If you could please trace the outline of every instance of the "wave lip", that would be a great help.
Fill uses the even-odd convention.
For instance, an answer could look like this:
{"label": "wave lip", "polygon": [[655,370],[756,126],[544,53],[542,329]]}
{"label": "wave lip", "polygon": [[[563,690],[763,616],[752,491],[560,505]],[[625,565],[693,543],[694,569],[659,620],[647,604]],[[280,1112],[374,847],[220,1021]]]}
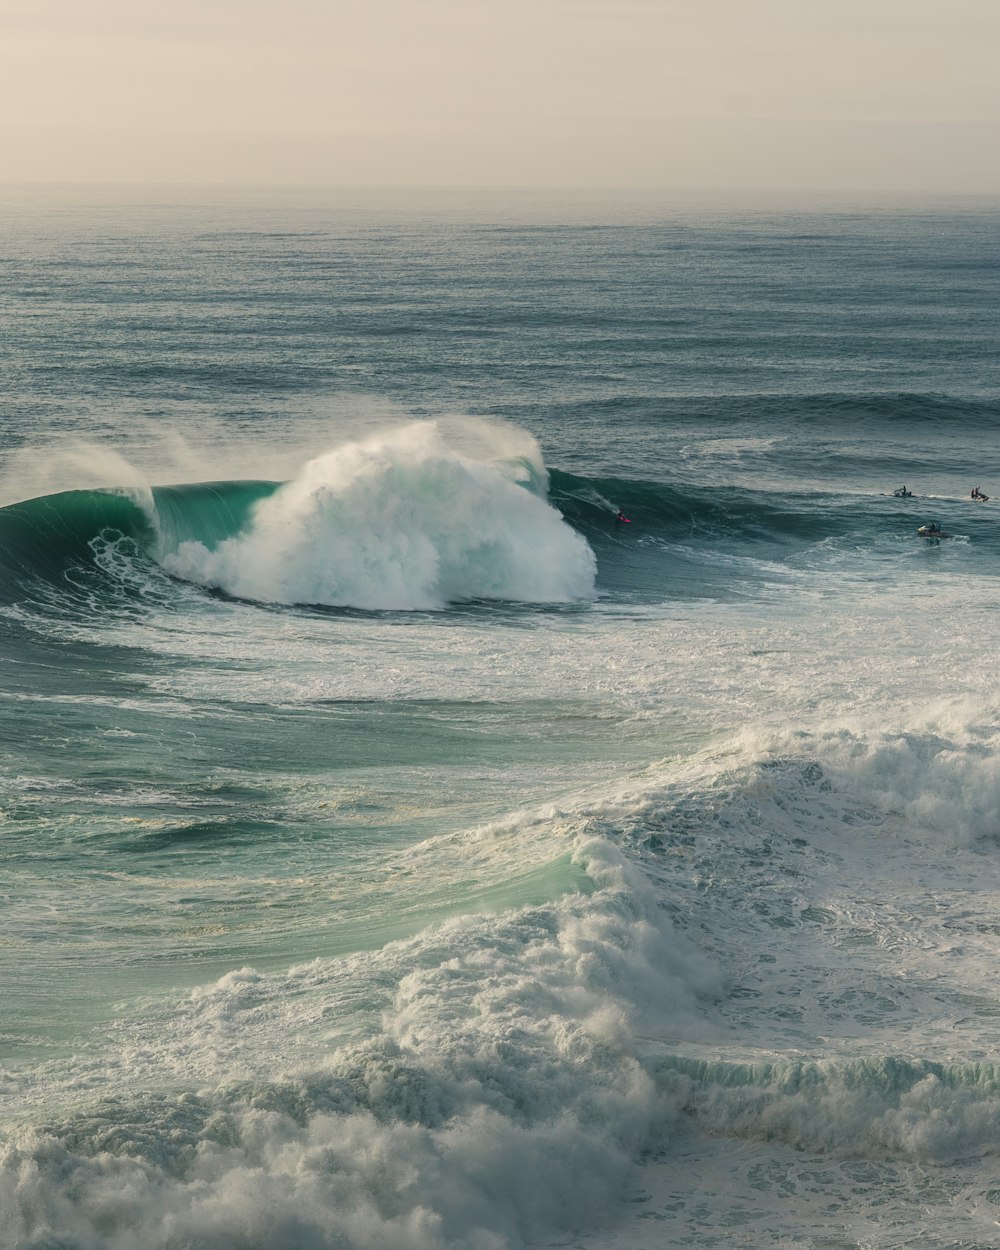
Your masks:
{"label": "wave lip", "polygon": [[247,527],[211,548],[199,540],[186,540],[162,557],[165,568],[176,576],[252,600],[279,603],[305,603],[373,609],[439,609],[452,602],[483,599],[539,603],[582,602],[593,598],[597,562],[590,548],[538,491],[547,480],[536,445],[531,464],[494,458],[482,459],[451,448],[435,422],[420,422],[356,443],[348,443],[307,463],[299,476],[256,504]]}

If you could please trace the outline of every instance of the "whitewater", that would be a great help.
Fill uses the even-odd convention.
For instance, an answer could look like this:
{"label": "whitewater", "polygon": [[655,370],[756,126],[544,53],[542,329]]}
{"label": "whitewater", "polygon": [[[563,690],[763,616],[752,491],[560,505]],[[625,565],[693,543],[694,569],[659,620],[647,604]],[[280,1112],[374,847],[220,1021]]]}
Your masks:
{"label": "whitewater", "polygon": [[[433,1250],[985,1247],[1000,1244],[1000,1013],[994,981],[1000,929],[1000,578],[995,201],[705,200],[652,195],[186,192],[4,192],[3,441],[0,462],[0,1245],[22,1250]],[[950,537],[918,536],[932,518]]]}

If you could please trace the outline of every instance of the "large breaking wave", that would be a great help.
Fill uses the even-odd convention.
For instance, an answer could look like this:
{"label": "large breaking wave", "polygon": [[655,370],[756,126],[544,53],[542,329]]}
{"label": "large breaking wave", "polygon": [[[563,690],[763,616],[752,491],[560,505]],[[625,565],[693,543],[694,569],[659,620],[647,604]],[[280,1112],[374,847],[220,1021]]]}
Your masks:
{"label": "large breaking wave", "polygon": [[540,455],[528,461],[481,460],[449,447],[435,423],[420,423],[342,447],[308,462],[298,476],[255,505],[249,525],[213,548],[202,541],[186,541],[164,555],[164,564],[173,574],[253,600],[286,603],[315,603],[374,609],[439,608],[450,602],[479,599],[531,602],[568,602],[592,598],[596,562],[587,544],[545,499],[545,477]]}
{"label": "large breaking wave", "polygon": [[159,564],[172,576],[259,602],[314,604],[372,609],[436,609],[453,602],[481,599],[536,603],[585,601],[593,598],[596,560],[587,542],[547,500],[547,473],[535,441],[519,430],[516,444],[461,450],[451,445],[435,422],[418,422],[357,442],[347,443],[309,461],[290,482],[218,482],[186,486],[68,491],[0,509],[7,591],[32,579],[59,580],[69,568],[99,564],[109,548]]}
{"label": "large breaking wave", "polygon": [[[289,480],[212,481],[170,486],[132,482],[129,486],[64,491],[0,508],[0,597],[17,600],[30,582],[43,581],[72,597],[82,568],[134,583],[134,559],[149,571],[250,601],[381,610],[439,609],[456,602],[487,601],[539,604],[589,602],[601,589],[626,598],[728,597],[756,584],[761,560],[769,579],[814,558],[822,566],[854,568],[859,549],[881,559],[914,552],[915,526],[931,506],[961,539],[972,537],[980,550],[998,543],[992,526],[964,500],[903,501],[878,493],[761,490],[682,480],[666,482],[627,477],[588,477],[546,468],[536,440],[518,427],[480,425],[489,433],[464,444],[444,422],[420,421],[340,445],[307,461]],[[619,507],[632,516],[630,525],[615,523]]]}

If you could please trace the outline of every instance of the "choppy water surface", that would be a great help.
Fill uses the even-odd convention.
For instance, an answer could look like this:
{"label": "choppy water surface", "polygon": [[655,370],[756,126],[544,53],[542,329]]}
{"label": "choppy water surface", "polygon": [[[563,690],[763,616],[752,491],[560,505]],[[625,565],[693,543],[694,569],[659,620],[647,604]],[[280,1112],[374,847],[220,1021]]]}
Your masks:
{"label": "choppy water surface", "polygon": [[[1000,1229],[1000,1014],[993,985],[1000,929],[1000,695],[996,678],[1000,485],[996,203],[664,202],[651,197],[233,193],[4,193],[2,447],[0,451],[0,985],[0,1241],[23,1250],[196,1250],[736,1247],[985,1247]],[[915,531],[934,518],[947,537],[928,542]]]}

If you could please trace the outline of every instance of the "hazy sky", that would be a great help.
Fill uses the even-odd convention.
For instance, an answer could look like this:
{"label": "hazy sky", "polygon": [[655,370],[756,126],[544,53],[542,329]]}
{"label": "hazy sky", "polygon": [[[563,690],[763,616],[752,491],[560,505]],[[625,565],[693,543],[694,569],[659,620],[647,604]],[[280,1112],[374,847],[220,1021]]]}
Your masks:
{"label": "hazy sky", "polygon": [[1000,0],[0,0],[0,180],[519,185],[564,184],[1000,192]]}

